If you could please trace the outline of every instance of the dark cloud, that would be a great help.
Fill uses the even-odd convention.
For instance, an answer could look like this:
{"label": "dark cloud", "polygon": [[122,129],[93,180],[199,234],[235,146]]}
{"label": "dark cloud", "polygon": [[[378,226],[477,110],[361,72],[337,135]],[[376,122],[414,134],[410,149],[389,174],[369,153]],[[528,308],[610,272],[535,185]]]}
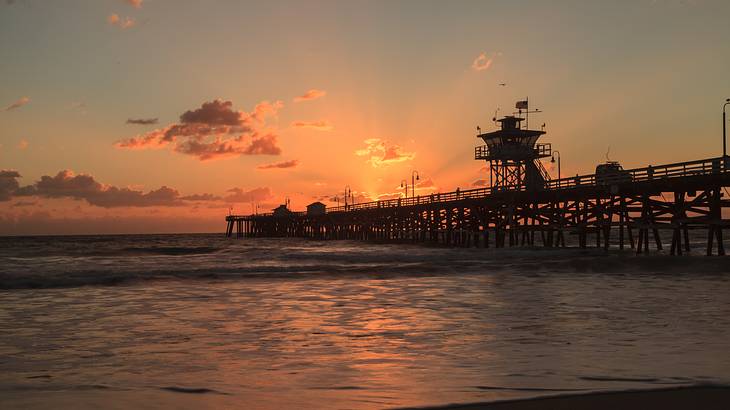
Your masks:
{"label": "dark cloud", "polygon": [[15,192],[15,196],[33,196],[49,198],[69,198],[83,200],[92,205],[108,208],[119,207],[179,206],[183,204],[178,191],[174,189],[164,186],[156,190],[145,192],[130,189],[104,185],[95,180],[93,176],[84,174],[75,175],[71,170],[64,170],[53,176],[43,176],[35,184],[19,188]]}
{"label": "dark cloud", "polygon": [[126,124],[145,125],[150,125],[157,124],[158,122],[158,118],[154,118],[142,119],[144,118],[136,119],[131,118],[127,119]]}
{"label": "dark cloud", "polygon": [[260,169],[276,169],[293,168],[297,166],[298,166],[299,162],[298,160],[289,160],[291,161],[286,161],[282,162],[266,164],[258,166],[257,168]]}
{"label": "dark cloud", "polygon": [[222,200],[222,197],[215,195],[207,193],[203,193],[205,194],[196,194],[185,196],[180,197],[180,199],[188,201],[218,201]]}
{"label": "dark cloud", "polygon": [[278,155],[281,153],[281,149],[277,145],[277,136],[273,134],[267,134],[260,137],[254,137],[251,142],[251,143],[243,152],[244,154],[249,155]]}
{"label": "dark cloud", "polygon": [[21,177],[17,171],[11,170],[0,170],[0,202],[4,201],[8,201],[12,198],[15,191],[19,188],[19,184],[17,178]]}
{"label": "dark cloud", "polygon": [[240,121],[240,114],[232,109],[232,101],[213,100],[215,101],[203,103],[201,107],[191,111],[187,111],[180,116],[180,123],[197,123],[211,125],[239,125]]}
{"label": "dark cloud", "polygon": [[277,144],[277,135],[259,130],[267,117],[274,116],[283,105],[280,101],[272,103],[264,101],[256,105],[251,113],[233,110],[231,101],[215,100],[201,104],[200,108],[187,111],[180,116],[180,122],[171,124],[164,128],[155,130],[116,142],[115,146],[119,148],[134,149],[161,148],[170,145],[175,152],[195,156],[201,161],[226,157],[245,155],[279,155],[281,151]]}

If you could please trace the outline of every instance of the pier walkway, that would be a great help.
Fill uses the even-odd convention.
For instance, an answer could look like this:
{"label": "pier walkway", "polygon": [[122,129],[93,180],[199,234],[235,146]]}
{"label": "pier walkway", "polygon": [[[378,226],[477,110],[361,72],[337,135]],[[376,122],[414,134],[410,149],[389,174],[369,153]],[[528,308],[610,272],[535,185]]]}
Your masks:
{"label": "pier walkway", "polygon": [[498,247],[513,246],[566,246],[566,234],[575,235],[577,246],[615,247],[635,249],[637,253],[648,252],[650,247],[661,250],[665,245],[662,236],[670,237],[668,244],[672,255],[690,251],[689,230],[703,229],[707,231],[706,254],[724,255],[723,229],[730,224],[730,220],[723,218],[723,208],[730,206],[730,200],[722,198],[730,184],[730,156],[625,170],[613,175],[582,175],[558,179],[547,179],[541,187],[507,186],[471,189],[413,197],[369,202],[325,209],[322,213],[293,212],[227,216],[226,236],[243,237],[300,237],[322,239],[346,239],[425,242],[456,246]]}

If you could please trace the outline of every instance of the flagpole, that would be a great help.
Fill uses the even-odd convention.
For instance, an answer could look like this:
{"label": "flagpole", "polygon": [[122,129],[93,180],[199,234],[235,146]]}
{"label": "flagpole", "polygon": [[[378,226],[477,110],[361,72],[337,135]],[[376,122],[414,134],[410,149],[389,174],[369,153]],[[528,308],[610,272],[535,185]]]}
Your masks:
{"label": "flagpole", "polygon": [[526,129],[529,130],[529,97],[526,97],[526,122]]}

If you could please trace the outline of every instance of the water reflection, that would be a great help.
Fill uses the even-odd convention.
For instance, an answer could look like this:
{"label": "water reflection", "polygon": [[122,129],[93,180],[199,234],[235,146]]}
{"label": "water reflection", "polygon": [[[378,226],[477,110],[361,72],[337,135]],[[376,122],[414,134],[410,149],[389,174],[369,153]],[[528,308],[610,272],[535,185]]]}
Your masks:
{"label": "water reflection", "polygon": [[[287,407],[322,408],[376,408],[458,402],[526,396],[553,390],[607,389],[702,380],[728,381],[730,360],[725,353],[730,346],[729,282],[721,277],[707,277],[685,282],[658,277],[650,279],[602,275],[514,275],[498,273],[395,278],[251,280],[243,281],[161,281],[127,286],[15,291],[0,294],[0,384],[14,395],[23,388],[99,398],[112,397],[127,404],[143,399],[196,407],[244,406],[267,409]],[[180,393],[165,387],[210,389],[198,394]],[[105,386],[103,391],[78,386]]]}

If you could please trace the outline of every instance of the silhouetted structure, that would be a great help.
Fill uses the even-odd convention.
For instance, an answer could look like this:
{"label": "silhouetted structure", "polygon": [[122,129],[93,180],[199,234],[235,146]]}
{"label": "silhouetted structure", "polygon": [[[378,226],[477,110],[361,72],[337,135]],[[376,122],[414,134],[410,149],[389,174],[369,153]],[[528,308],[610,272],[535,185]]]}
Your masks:
{"label": "silhouetted structure", "polygon": [[612,243],[623,249],[628,246],[640,253],[649,250],[650,234],[658,250],[664,247],[659,231],[671,232],[671,255],[690,251],[689,229],[706,229],[708,234],[706,253],[724,255],[723,229],[730,221],[723,219],[722,209],[730,206],[730,201],[722,199],[722,189],[730,185],[730,156],[672,164],[625,170],[616,165],[599,167],[599,173],[552,180],[538,159],[550,156],[551,145],[536,143],[543,131],[520,129],[520,117],[504,117],[500,130],[479,135],[488,145],[476,149],[476,159],[489,161],[493,186],[411,198],[377,201],[327,209],[321,214],[290,212],[286,214],[228,215],[227,235],[231,236],[235,226],[238,237],[270,237],[285,236],[324,239],[348,239],[425,242],[457,246],[497,247],[526,245],[565,246],[565,234],[576,235],[578,246],[586,248],[591,238],[597,247],[609,248]]}
{"label": "silhouetted structure", "polygon": [[508,116],[496,121],[501,124],[501,129],[493,132],[479,134],[478,137],[483,139],[486,145],[475,147],[475,160],[486,160],[489,166],[491,186],[496,190],[505,189],[513,189],[520,187],[530,190],[544,189],[546,182],[550,177],[540,161],[540,158],[552,157],[551,144],[537,143],[538,138],[546,132],[542,131],[521,129],[520,123],[525,119],[513,116]]}
{"label": "silhouetted structure", "polygon": [[320,202],[315,202],[313,203],[308,205],[307,208],[307,215],[310,216],[317,216],[324,215],[326,212],[326,206],[324,203]]}

